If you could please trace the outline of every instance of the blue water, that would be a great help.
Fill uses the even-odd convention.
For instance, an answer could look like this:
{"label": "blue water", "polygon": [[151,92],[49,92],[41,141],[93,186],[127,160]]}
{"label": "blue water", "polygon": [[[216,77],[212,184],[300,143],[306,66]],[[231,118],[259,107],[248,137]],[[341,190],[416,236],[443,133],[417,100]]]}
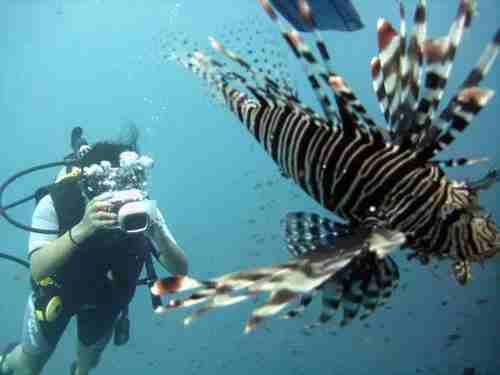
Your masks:
{"label": "blue water", "polygon": [[[177,240],[188,254],[192,275],[205,278],[238,269],[287,260],[279,222],[288,210],[310,210],[326,213],[288,181],[281,178],[276,167],[224,108],[214,104],[196,78],[180,67],[163,59],[165,38],[175,31],[184,31],[191,39],[204,41],[223,27],[234,27],[249,18],[270,26],[256,0],[179,1],[95,0],[5,0],[0,3],[0,121],[1,179],[34,164],[58,160],[69,151],[69,135],[73,125],[83,126],[90,141],[115,137],[124,123],[135,122],[142,131],[142,149],[158,160],[152,175],[152,189]],[[302,329],[305,322],[316,318],[318,309],[314,308],[298,321],[273,321],[250,336],[241,333],[253,303],[227,308],[206,317],[186,328],[180,323],[185,311],[157,317],[151,310],[146,289],[139,290],[132,306],[132,338],[126,348],[109,347],[96,374],[309,374],[462,374],[465,367],[476,367],[479,374],[500,374],[499,298],[500,267],[498,259],[487,262],[484,269],[475,265],[473,282],[465,288],[453,282],[446,264],[433,272],[416,264],[407,264],[401,254],[402,285],[389,305],[364,323],[356,322],[343,330],[332,327],[304,336]],[[376,20],[382,15],[398,25],[398,10],[393,0],[354,1],[367,28],[354,34],[327,33],[337,71],[344,75],[369,110],[381,121],[369,76],[369,61],[376,52]],[[0,344],[19,338],[23,311],[29,289],[28,274],[22,267],[1,261],[2,288]],[[500,167],[499,135],[500,99],[495,98],[447,155],[490,156],[492,166]],[[479,13],[458,54],[450,87],[457,87],[497,29],[500,11],[496,0],[479,1]],[[71,324],[44,373],[66,375],[75,351],[75,327]],[[435,35],[445,34],[455,14],[457,1],[429,1],[430,32]],[[1,250],[23,257],[27,250],[27,234],[0,220]],[[8,200],[24,196],[52,178],[56,171],[43,172],[19,182],[7,193]],[[314,98],[294,61],[287,59],[303,101],[313,104]],[[482,202],[500,223],[499,186],[482,195]],[[500,91],[500,64],[496,64],[483,85]],[[452,172],[455,178],[478,177],[486,171],[485,167],[473,167]],[[15,216],[29,223],[33,206],[28,204],[14,211]],[[256,31],[250,27],[239,35],[243,41]],[[404,1],[410,15],[416,0]],[[275,33],[276,46],[284,44]]]}

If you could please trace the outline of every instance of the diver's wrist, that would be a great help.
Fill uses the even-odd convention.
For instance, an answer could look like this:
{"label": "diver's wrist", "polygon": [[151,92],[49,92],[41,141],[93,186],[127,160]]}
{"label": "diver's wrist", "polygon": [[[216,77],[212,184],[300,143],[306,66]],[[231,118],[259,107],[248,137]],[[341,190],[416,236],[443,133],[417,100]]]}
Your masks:
{"label": "diver's wrist", "polygon": [[83,243],[86,239],[90,237],[92,233],[91,232],[88,228],[88,227],[84,225],[81,222],[70,229],[71,236],[72,242],[73,242],[79,245]]}

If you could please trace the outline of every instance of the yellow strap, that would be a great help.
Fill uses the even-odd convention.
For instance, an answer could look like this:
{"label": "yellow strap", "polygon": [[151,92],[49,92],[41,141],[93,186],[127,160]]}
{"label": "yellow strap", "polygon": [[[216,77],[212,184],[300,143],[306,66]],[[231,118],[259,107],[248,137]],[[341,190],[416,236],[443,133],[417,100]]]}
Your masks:
{"label": "yellow strap", "polygon": [[55,182],[58,183],[67,178],[74,177],[79,177],[81,174],[81,169],[79,168],[77,168],[72,171],[63,175],[58,178],[57,178]]}

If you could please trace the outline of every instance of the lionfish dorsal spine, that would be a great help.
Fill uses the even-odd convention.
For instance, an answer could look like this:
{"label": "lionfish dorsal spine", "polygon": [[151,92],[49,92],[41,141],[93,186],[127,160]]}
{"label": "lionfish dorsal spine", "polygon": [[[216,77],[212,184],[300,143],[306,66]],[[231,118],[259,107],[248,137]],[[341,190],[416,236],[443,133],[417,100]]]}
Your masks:
{"label": "lionfish dorsal spine", "polygon": [[251,91],[256,91],[271,97],[279,103],[283,104],[288,103],[298,104],[299,102],[298,98],[291,92],[287,86],[275,80],[271,77],[260,72],[252,67],[252,65],[245,60],[242,56],[229,49],[222,43],[213,37],[209,37],[213,49],[224,55],[225,57],[234,62],[248,72],[253,80],[258,83],[262,83],[262,85],[253,85],[249,87],[246,79],[242,76],[241,81],[247,84],[247,88],[251,88]]}
{"label": "lionfish dorsal spine", "polygon": [[[500,47],[500,28],[496,33],[492,41],[488,44],[476,65],[470,72],[467,77],[458,90],[458,94],[454,95],[439,116],[435,121],[434,127],[440,130],[439,135],[436,139],[425,151],[430,158],[450,146],[456,138],[456,134],[464,131],[469,125],[474,117],[487,103],[492,97],[494,93],[489,90],[480,89],[478,86],[490,70],[499,53]],[[463,102],[466,98],[470,104],[476,103],[475,108]]]}
{"label": "lionfish dorsal spine", "polygon": [[409,92],[409,83],[410,79],[409,72],[409,58],[407,52],[407,37],[405,13],[405,8],[403,2],[399,0],[400,10],[400,32],[399,32],[401,40],[400,41],[400,54],[399,52],[400,59],[399,66],[400,81],[401,89],[398,112],[396,116],[396,121],[399,120],[400,112],[402,110],[402,106],[406,103]]}
{"label": "lionfish dorsal spine", "polygon": [[461,0],[457,15],[450,28],[448,35],[440,38],[429,39],[424,42],[424,50],[423,52],[427,67],[425,82],[426,93],[422,97],[419,102],[417,110],[417,131],[423,135],[421,142],[425,143],[428,129],[430,128],[436,111],[440,103],[452,69],[457,49],[460,44],[467,25],[467,19],[470,18],[473,11],[472,0]]}
{"label": "lionfish dorsal spine", "polygon": [[[344,128],[348,126],[352,123],[358,126],[362,124],[366,126],[369,131],[374,131],[376,127],[376,123],[368,114],[367,110],[355,95],[345,80],[334,71],[332,67],[330,54],[322,34],[316,25],[313,12],[310,6],[306,0],[299,0],[299,4],[300,12],[304,20],[309,26],[313,32],[317,49],[321,58],[322,68],[312,54],[313,64],[318,65],[319,74],[332,91],[332,93],[335,98],[340,111],[341,117],[344,123],[342,124]],[[308,59],[306,62],[311,63]]]}
{"label": "lionfish dorsal spine", "polygon": [[393,134],[395,130],[394,125],[396,121],[396,114],[399,108],[400,102],[400,92],[401,88],[400,71],[401,37],[394,27],[386,20],[382,18],[378,22],[377,28],[380,65],[382,77],[382,83],[384,87],[387,103],[385,116],[388,123],[390,133]]}
{"label": "lionfish dorsal spine", "polygon": [[321,86],[322,75],[327,75],[322,70],[316,59],[308,46],[302,39],[298,31],[292,28],[287,28],[277,15],[268,0],[260,0],[264,9],[271,19],[277,26],[280,31],[282,36],[301,64],[307,76],[310,85],[324,113],[326,122],[329,126],[334,128],[338,127],[338,116],[334,108],[330,99]]}
{"label": "lionfish dorsal spine", "polygon": [[[369,116],[366,110],[343,79],[334,72],[331,66],[330,59],[330,55],[320,31],[316,28],[314,18],[309,5],[306,0],[300,0],[299,5],[302,16],[312,29],[316,40],[316,45],[321,58],[322,65],[316,58],[310,47],[303,40],[298,31],[292,28],[288,29],[278,17],[267,0],[262,0],[264,8],[279,28],[283,37],[301,64],[307,76],[309,82],[317,99],[321,106],[329,124],[335,127],[341,126],[344,131],[351,132],[362,124],[366,125],[369,131],[376,132],[376,127],[375,123]],[[332,91],[340,111],[341,122],[338,121],[338,114],[333,108],[332,102],[322,87],[322,82],[328,86]]]}
{"label": "lionfish dorsal spine", "polygon": [[414,15],[413,30],[408,48],[409,70],[409,90],[407,100],[408,107],[411,111],[415,111],[417,107],[420,94],[420,89],[422,72],[423,58],[423,46],[427,33],[427,15],[426,0],[419,0]]}

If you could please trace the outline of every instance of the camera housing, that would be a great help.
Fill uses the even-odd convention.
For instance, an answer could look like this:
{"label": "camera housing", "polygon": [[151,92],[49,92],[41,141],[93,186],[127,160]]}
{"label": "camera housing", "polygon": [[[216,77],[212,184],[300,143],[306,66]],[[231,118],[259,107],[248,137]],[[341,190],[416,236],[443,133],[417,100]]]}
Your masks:
{"label": "camera housing", "polygon": [[153,167],[153,159],[146,156],[140,156],[134,152],[127,151],[120,154],[120,167],[114,167],[107,161],[102,161],[98,164],[94,164],[89,167],[84,168],[82,179],[82,190],[87,198],[105,193],[111,194],[110,202],[112,205],[111,211],[117,214],[118,218],[118,225],[113,229],[120,229],[127,233],[140,233],[147,230],[156,216],[157,208],[156,201],[148,199],[146,175],[147,170]]}
{"label": "camera housing", "polygon": [[140,233],[146,231],[149,227],[156,214],[157,206],[156,201],[148,199],[146,192],[136,189],[130,189],[114,192],[110,200],[112,204],[112,212],[116,213],[118,217],[118,228],[127,233]]}

